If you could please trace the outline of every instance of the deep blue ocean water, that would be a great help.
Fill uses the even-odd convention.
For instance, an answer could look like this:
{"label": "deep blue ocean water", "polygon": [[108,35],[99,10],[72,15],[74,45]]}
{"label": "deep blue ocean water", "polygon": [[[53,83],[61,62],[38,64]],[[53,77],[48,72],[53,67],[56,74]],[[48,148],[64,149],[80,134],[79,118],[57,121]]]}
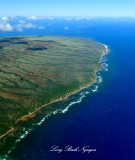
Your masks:
{"label": "deep blue ocean water", "polygon": [[[135,160],[135,19],[100,19],[96,20],[74,22],[74,21],[67,22],[63,20],[56,21],[51,30],[48,27],[44,32],[33,30],[30,33],[28,30],[20,34],[23,35],[61,35],[91,38],[109,46],[109,53],[104,57],[108,60],[104,63],[108,63],[108,71],[103,71],[99,73],[103,80],[102,83],[97,83],[98,88],[96,92],[90,92],[90,88],[86,89],[85,91],[89,92],[82,101],[71,106],[67,112],[55,114],[47,119],[35,130],[31,132],[17,144],[15,149],[11,152],[11,158],[19,160]],[[89,146],[89,148],[96,149],[96,151],[91,153],[73,152],[50,152],[51,147],[56,145],[60,148],[64,148],[69,145],[73,146],[73,148],[80,147]],[[73,96],[77,101],[80,97],[80,93]],[[63,26],[68,26],[69,30],[62,30]],[[20,35],[16,32],[9,34],[13,35]]]}

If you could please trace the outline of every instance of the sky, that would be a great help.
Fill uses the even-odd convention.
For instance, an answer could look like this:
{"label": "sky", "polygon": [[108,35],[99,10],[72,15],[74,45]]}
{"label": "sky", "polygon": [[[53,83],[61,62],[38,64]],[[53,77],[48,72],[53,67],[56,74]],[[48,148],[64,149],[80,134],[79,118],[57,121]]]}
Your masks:
{"label": "sky", "polygon": [[135,17],[135,0],[0,0],[0,16],[30,16],[34,15],[35,16],[82,16],[101,17]]}

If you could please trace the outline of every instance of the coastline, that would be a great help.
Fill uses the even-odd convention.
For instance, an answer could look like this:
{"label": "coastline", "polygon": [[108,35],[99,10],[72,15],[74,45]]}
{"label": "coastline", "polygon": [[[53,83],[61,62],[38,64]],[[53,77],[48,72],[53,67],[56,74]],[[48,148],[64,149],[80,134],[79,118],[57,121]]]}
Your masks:
{"label": "coastline", "polygon": [[[90,87],[92,84],[96,82],[96,76],[95,79],[91,83],[87,85],[82,87],[79,89],[75,91],[71,92],[68,94],[63,98],[62,97],[53,101],[50,102],[50,103],[42,105],[42,106],[38,108],[34,111],[28,114],[23,116],[15,122],[17,123],[22,120],[22,121],[25,120],[23,121],[27,120],[26,121],[30,119],[31,118],[35,117],[37,112],[38,112],[43,108],[54,103],[62,101],[70,97],[70,96],[75,94],[86,88]],[[108,53],[109,49],[107,48],[110,48],[106,45],[101,43],[98,43],[104,46],[105,48],[105,52],[103,49],[102,55],[101,55],[99,63],[102,61],[102,57]],[[95,70],[95,75],[98,71],[100,70]]]}
{"label": "coastline", "polygon": [[[86,88],[90,87],[92,84],[96,82],[96,74],[99,70],[100,69],[94,71],[95,73],[95,77],[93,81],[94,82],[90,82],[92,83],[86,85],[75,91],[69,93],[63,98],[61,97],[52,101],[48,103],[43,105],[32,112],[30,112],[30,113],[19,118],[15,123],[16,124],[21,121],[28,121],[28,120],[33,118],[37,116],[35,115],[43,108],[54,103],[62,101],[70,97],[70,96],[75,94]],[[108,47],[109,48],[107,45],[100,43],[98,43],[104,46],[105,48],[106,49],[102,51],[102,55],[101,55],[99,63],[103,62],[102,61],[102,57],[108,53],[109,51]],[[18,129],[17,128],[16,126],[14,127],[13,127],[5,133],[1,135],[0,136],[0,140],[14,131]]]}

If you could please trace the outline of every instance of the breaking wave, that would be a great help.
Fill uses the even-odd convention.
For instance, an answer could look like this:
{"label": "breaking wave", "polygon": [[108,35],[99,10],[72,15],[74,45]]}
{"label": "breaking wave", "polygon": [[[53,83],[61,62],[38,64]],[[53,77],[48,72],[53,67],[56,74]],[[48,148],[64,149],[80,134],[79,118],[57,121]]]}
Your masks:
{"label": "breaking wave", "polygon": [[102,71],[108,71],[108,64],[106,63],[102,63],[101,67]]}
{"label": "breaking wave", "polygon": [[64,109],[60,111],[63,113],[67,112],[69,108],[75,104],[80,103],[82,102],[83,98],[85,98],[87,94],[89,94],[91,93],[87,91],[85,92],[80,93],[80,98],[76,101],[70,102],[68,106]]}
{"label": "breaking wave", "polygon": [[99,87],[98,85],[93,86],[96,88],[92,89],[93,92],[97,92]]}

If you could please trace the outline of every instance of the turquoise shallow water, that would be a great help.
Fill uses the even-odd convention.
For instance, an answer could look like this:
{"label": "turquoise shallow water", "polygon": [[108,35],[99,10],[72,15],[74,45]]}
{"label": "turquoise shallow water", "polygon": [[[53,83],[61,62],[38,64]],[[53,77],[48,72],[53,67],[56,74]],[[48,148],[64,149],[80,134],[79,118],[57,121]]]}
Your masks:
{"label": "turquoise shallow water", "polygon": [[[45,32],[44,35],[64,35],[91,38],[108,45],[110,49],[109,54],[103,59],[103,63],[109,64],[105,69],[97,73],[98,78],[96,83],[92,86],[82,91],[75,95],[71,96],[67,102],[60,103],[55,105],[60,105],[61,111],[58,113],[45,120],[43,119],[42,123],[38,122],[40,125],[36,130],[32,131],[16,145],[15,149],[9,155],[14,159],[25,160],[75,160],[73,159],[82,160],[134,160],[135,158],[135,109],[135,62],[134,64],[135,56],[135,20],[127,19],[116,20],[105,19],[85,21],[73,22],[75,21],[66,22],[63,20],[56,20],[54,26],[52,26],[53,30],[49,30]],[[73,151],[75,152],[63,151],[60,153],[50,151],[52,146],[58,145],[62,149],[69,145],[75,148],[79,147],[80,150],[84,147],[88,147],[92,149],[96,149],[96,151],[82,153],[82,151]],[[30,33],[27,31],[23,32],[24,35],[39,35],[37,34],[43,35],[43,32],[34,30]],[[69,30],[65,31],[61,29],[65,25],[69,27]],[[64,110],[67,106],[69,110]],[[18,33],[13,33],[17,35]]]}

